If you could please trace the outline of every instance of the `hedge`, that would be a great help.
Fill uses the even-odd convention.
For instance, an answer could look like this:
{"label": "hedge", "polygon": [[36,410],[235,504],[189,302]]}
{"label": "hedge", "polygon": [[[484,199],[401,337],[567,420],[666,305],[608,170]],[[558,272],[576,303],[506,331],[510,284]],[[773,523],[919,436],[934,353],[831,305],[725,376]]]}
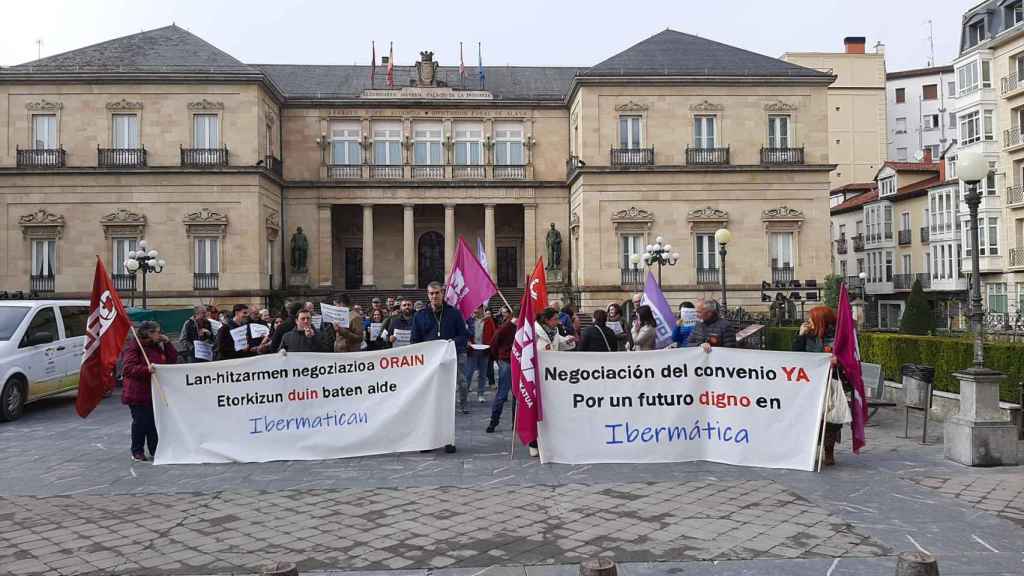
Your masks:
{"label": "hedge", "polygon": [[[917,336],[889,333],[860,332],[859,337],[860,350],[863,361],[882,365],[886,380],[899,382],[903,379],[900,373],[902,365],[908,363],[924,364],[935,367],[935,389],[957,393],[959,389],[959,382],[953,377],[953,373],[973,365],[973,340],[931,336]],[[985,366],[1008,375],[1001,385],[1000,396],[1003,401],[1018,402],[1019,383],[1024,380],[1024,345],[999,342],[985,343]],[[798,329],[794,327],[768,327],[766,337],[766,349],[791,351],[791,346]]]}

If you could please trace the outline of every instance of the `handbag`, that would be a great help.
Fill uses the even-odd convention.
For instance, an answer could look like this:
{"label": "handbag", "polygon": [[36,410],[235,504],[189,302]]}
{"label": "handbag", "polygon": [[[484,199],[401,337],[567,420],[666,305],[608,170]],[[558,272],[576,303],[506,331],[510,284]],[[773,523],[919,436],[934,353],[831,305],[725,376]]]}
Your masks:
{"label": "handbag", "polygon": [[826,402],[825,419],[827,423],[834,424],[846,424],[852,422],[852,415],[846,395],[839,380],[837,379],[831,379],[827,393]]}
{"label": "handbag", "polygon": [[606,348],[608,352],[612,351],[610,344],[605,334],[604,335],[604,331],[599,325],[597,328],[603,339],[606,345]]}

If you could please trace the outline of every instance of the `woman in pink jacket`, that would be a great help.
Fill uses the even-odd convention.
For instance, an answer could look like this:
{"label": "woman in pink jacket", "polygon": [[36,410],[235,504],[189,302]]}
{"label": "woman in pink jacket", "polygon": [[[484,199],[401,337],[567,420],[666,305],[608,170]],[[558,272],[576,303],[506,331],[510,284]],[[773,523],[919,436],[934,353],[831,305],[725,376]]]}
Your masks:
{"label": "woman in pink jacket", "polygon": [[150,458],[155,454],[158,440],[153,411],[151,378],[153,370],[151,365],[160,364],[173,364],[177,362],[177,351],[156,322],[144,321],[139,326],[137,330],[141,348],[138,343],[130,341],[124,355],[124,366],[123,370],[124,384],[122,403],[128,405],[132,414],[131,437],[131,458],[136,461],[147,461],[143,447],[148,447]]}

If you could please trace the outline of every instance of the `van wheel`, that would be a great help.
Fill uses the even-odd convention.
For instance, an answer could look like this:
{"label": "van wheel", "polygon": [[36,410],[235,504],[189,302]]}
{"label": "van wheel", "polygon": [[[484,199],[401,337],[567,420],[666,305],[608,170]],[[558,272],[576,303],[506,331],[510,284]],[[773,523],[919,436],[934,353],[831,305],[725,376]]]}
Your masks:
{"label": "van wheel", "polygon": [[17,419],[22,415],[25,402],[25,388],[24,383],[17,377],[9,378],[0,392],[0,421],[12,421]]}

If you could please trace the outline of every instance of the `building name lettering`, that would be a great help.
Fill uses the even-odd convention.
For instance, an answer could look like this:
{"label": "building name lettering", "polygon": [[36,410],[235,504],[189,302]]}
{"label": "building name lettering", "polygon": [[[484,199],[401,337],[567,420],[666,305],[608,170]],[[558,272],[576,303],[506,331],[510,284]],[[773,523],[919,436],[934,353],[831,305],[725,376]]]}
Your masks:
{"label": "building name lettering", "polygon": [[456,90],[449,88],[404,87],[400,89],[369,89],[362,92],[359,98],[370,99],[431,99],[454,100],[490,100],[494,98],[492,93],[485,91],[478,91]]}

